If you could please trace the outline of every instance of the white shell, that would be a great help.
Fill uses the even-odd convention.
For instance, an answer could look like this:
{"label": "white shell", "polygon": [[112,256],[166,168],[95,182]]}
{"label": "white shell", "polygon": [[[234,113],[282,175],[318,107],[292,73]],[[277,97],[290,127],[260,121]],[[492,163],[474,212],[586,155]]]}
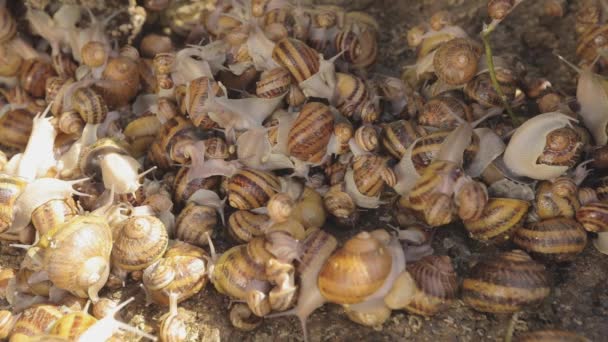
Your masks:
{"label": "white shell", "polygon": [[505,151],[503,158],[505,165],[514,173],[519,176],[524,176],[539,180],[548,180],[559,176],[568,170],[568,166],[556,166],[540,164],[536,163],[538,157],[543,152],[546,140],[546,136],[553,131],[570,125],[572,121],[576,120],[564,114],[557,112],[551,112],[536,116],[527,121],[515,131]]}
{"label": "white shell", "polygon": [[608,141],[608,135],[606,131],[608,123],[608,96],[604,84],[606,81],[599,76],[595,75],[590,69],[585,68],[580,71],[577,89],[577,99],[581,106],[580,113],[584,124],[591,133],[595,141],[596,145],[605,145]]}

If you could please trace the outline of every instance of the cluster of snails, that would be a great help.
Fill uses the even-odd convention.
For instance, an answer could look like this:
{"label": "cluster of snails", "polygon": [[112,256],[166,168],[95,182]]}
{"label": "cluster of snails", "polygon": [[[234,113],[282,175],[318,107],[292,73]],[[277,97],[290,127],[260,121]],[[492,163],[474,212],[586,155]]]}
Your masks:
{"label": "cluster of snails", "polygon": [[[0,312],[0,338],[39,340],[88,340],[92,335],[119,338],[121,333],[157,338],[118,320],[117,312],[130,302],[119,303],[99,295],[133,281],[141,284],[149,303],[169,307],[155,331],[161,341],[190,341],[187,312],[177,307],[211,283],[218,292],[240,302],[230,308],[229,319],[237,329],[254,330],[266,318],[296,315],[307,339],[306,318],[325,303],[342,305],[349,320],[372,327],[386,321],[394,309],[428,317],[447,309],[458,296],[475,311],[511,314],[542,302],[551,292],[551,277],[543,263],[569,262],[586,248],[589,231],[597,235],[595,247],[608,255],[608,178],[589,182],[586,159],[593,159],[593,169],[608,169],[608,89],[593,68],[604,64],[599,37],[607,30],[589,5],[576,18],[582,36],[577,52],[581,59],[577,109],[545,79],[532,78],[507,57],[494,57],[488,64],[482,44],[453,23],[451,13],[442,10],[407,33],[407,44],[416,51],[417,62],[405,70],[401,78],[372,74],[377,55],[380,26],[370,15],[333,6],[305,6],[284,0],[224,0],[203,9],[189,25],[171,27],[174,32],[209,43],[176,48],[168,36],[150,33],[141,38],[139,48],[127,44],[117,50],[105,30],[113,15],[103,21],[86,8],[74,5],[47,5],[27,8],[26,18],[33,34],[31,39],[17,32],[17,23],[4,2],[0,2],[0,66],[2,105],[0,121],[0,241],[26,250],[19,268],[0,269],[0,295],[11,307]],[[460,221],[471,238],[504,250],[477,263],[463,278],[462,291],[450,256],[433,255],[431,231]],[[366,230],[341,243],[325,229],[328,224],[348,228],[361,221],[361,211],[391,205],[401,229]],[[487,7],[491,18],[498,23],[522,0],[490,0]],[[169,1],[144,1],[145,5],[128,9],[153,14],[173,11]],[[521,126],[506,119],[504,103],[528,113]],[[213,240],[224,231],[234,245],[222,253],[215,251]],[[564,1],[547,1],[546,13],[557,18],[563,15]],[[537,333],[561,335],[560,330]],[[33,44],[39,37],[48,44]]]}

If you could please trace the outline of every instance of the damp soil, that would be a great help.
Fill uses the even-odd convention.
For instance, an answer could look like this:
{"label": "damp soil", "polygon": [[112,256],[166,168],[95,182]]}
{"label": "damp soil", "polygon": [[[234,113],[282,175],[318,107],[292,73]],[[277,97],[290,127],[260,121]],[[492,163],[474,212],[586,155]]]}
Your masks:
{"label": "damp soil", "polygon": [[[504,338],[511,316],[479,313],[467,308],[459,299],[449,309],[429,319],[395,310],[390,319],[381,326],[363,327],[348,320],[340,306],[326,305],[314,312],[308,321],[310,341],[402,341],[500,341]],[[572,262],[565,265],[547,265],[553,277],[553,289],[550,296],[538,307],[528,309],[520,313],[515,323],[515,336],[526,331],[548,328],[559,328],[576,332],[594,341],[604,340],[608,334],[608,257],[599,253],[590,245]],[[564,18],[552,19],[542,16],[542,1],[529,0],[520,5],[492,36],[492,44],[496,55],[512,54],[518,56],[527,67],[529,74],[548,78],[556,88],[568,94],[574,94],[575,74],[556,59],[554,53],[558,53],[571,60],[575,59],[574,13],[580,1],[569,1],[569,9]],[[463,28],[472,35],[478,34],[486,17],[484,0],[423,0],[347,1],[333,0],[332,3],[345,3],[366,11],[376,17],[381,24],[379,63],[372,72],[398,76],[403,67],[414,63],[415,55],[405,44],[405,36],[408,29],[427,19],[437,10],[444,9],[452,11]],[[303,336],[296,318],[266,319],[258,329],[250,332],[239,331],[232,327],[228,318],[229,299],[216,291],[209,283],[201,292],[179,305],[190,315],[189,328],[192,341],[301,341]],[[463,228],[458,225],[437,229],[433,245],[436,253],[452,256],[460,279],[479,260],[510,246],[495,247],[482,245],[468,238]],[[125,309],[121,316],[135,325],[152,333],[156,328],[159,317],[168,309],[155,305],[146,306],[145,295],[138,282],[130,280],[125,288],[117,291],[103,291],[102,295],[122,300],[135,295],[136,301]],[[326,227],[342,241],[362,230],[371,230],[393,222],[391,208],[382,208],[377,211],[364,212],[360,224],[353,228],[339,228],[330,224]],[[1,266],[17,266],[22,257],[19,251],[3,246],[0,261]],[[220,252],[229,248],[231,244],[223,232],[219,231],[214,239]],[[125,5],[126,1],[108,1],[108,3]],[[112,11],[101,4],[100,10]]]}

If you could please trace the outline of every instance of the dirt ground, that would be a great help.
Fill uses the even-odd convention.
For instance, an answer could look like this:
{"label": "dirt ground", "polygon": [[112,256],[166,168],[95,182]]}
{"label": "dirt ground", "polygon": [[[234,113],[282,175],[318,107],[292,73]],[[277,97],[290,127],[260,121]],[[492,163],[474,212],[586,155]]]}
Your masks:
{"label": "dirt ground", "polygon": [[[429,320],[397,310],[384,325],[372,328],[363,327],[349,321],[337,305],[326,305],[309,317],[308,328],[311,341],[352,341],[356,340],[375,341],[502,341],[511,317],[478,313],[468,308],[459,300],[450,309]],[[608,335],[608,257],[597,252],[591,245],[569,265],[550,265],[554,286],[551,295],[540,307],[526,310],[520,314],[515,326],[515,334],[543,328],[559,328],[574,331],[594,341],[605,340]],[[548,19],[541,15],[542,1],[527,0],[500,27],[491,38],[497,55],[509,53],[519,55],[531,74],[547,76],[557,88],[569,94],[574,94],[574,73],[556,60],[553,50],[573,61],[575,45],[574,13],[579,1],[570,0],[568,14],[562,19]],[[402,67],[414,62],[414,53],[406,47],[405,34],[409,28],[430,17],[438,9],[448,9],[456,15],[458,23],[473,36],[479,31],[485,18],[485,0],[385,0],[381,1],[352,1],[354,7],[363,2],[370,5],[364,8],[379,20],[382,29],[379,62],[374,72],[397,76]],[[191,315],[191,335],[193,340],[212,341],[297,341],[303,339],[299,323],[295,318],[266,319],[260,328],[252,332],[242,332],[233,328],[228,319],[229,299],[217,293],[212,285],[208,285],[202,292],[180,305]],[[455,226],[439,229],[434,240],[435,254],[446,254],[452,257],[461,278],[475,262],[486,255],[496,252],[496,247],[487,247],[468,239],[463,228]],[[126,288],[116,292],[101,294],[117,298],[135,296],[137,300],[123,312],[123,317],[135,325],[150,331],[155,329],[157,320],[168,309],[153,305],[146,307],[144,294],[137,283],[131,281]],[[384,209],[377,212],[364,214],[362,228],[348,231],[329,226],[329,230],[343,240],[363,229],[377,229],[378,217],[391,218],[390,209]],[[7,255],[8,250],[4,246],[0,262],[4,266],[17,265],[21,257]],[[219,231],[216,239],[220,252],[230,247],[224,233]]]}

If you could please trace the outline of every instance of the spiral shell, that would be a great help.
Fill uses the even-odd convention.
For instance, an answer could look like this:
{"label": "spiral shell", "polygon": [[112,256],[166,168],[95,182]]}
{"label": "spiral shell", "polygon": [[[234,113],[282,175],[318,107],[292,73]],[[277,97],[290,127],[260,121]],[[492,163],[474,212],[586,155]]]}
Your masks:
{"label": "spiral shell", "polygon": [[270,218],[266,215],[262,214],[258,214],[245,210],[238,210],[230,215],[226,227],[231,237],[238,242],[247,242],[255,237],[264,235],[264,229],[269,221]]}
{"label": "spiral shell", "polygon": [[289,129],[287,147],[289,155],[304,161],[312,163],[317,163],[321,162],[326,153],[328,144],[329,143],[334,124],[334,119],[329,107],[319,102],[310,102],[304,105],[290,130]]}
{"label": "spiral shell", "polygon": [[254,315],[251,311],[246,304],[240,303],[236,303],[230,310],[229,314],[229,318],[233,326],[238,329],[244,331],[251,331],[259,327],[262,322],[262,318]]}
{"label": "spiral shell", "polygon": [[337,250],[326,262],[319,273],[318,284],[320,292],[327,301],[339,304],[355,304],[363,301],[381,287],[391,270],[392,260],[391,256],[382,243],[367,232],[362,232],[346,242],[343,247]]}
{"label": "spiral shell", "polygon": [[352,167],[354,180],[358,190],[363,195],[372,197],[377,196],[381,193],[385,183],[390,186],[396,185],[396,177],[393,171],[386,166],[386,158],[375,155],[363,155],[355,158]]}
{"label": "spiral shell", "polygon": [[111,154],[128,155],[127,151],[115,140],[108,138],[104,138],[96,141],[94,144],[87,147],[81,151],[79,162],[80,169],[83,174],[89,176],[95,176],[100,179],[102,175],[101,168],[101,161],[104,156]]}
{"label": "spiral shell", "polygon": [[341,184],[338,184],[332,188],[324,195],[323,202],[326,209],[330,214],[340,219],[347,219],[351,217],[356,214],[356,210],[357,208],[355,203],[351,196],[340,188]]}
{"label": "spiral shell", "polygon": [[[56,287],[66,290],[79,297],[85,298],[89,297],[94,303],[98,298],[97,293],[103,286],[108,278],[110,267],[109,263],[112,246],[112,232],[105,219],[92,216],[78,216],[43,236],[42,241],[53,241],[52,245],[48,247],[44,255],[44,265],[50,279]],[[82,243],[82,241],[94,241],[94,243]]]}
{"label": "spiral shell", "polygon": [[415,282],[417,289],[414,295],[404,309],[411,313],[426,316],[432,316],[447,308],[456,297],[458,290],[458,280],[457,275],[453,268],[451,259],[447,256],[428,256],[407,266],[407,270]]}
{"label": "spiral shell", "polygon": [[183,311],[178,309],[176,313],[170,312],[164,315],[160,319],[159,330],[158,334],[162,342],[180,342],[187,341],[188,333],[186,322],[188,317]]}
{"label": "spiral shell", "polygon": [[150,146],[156,139],[160,130],[161,124],[156,115],[143,115],[131,121],[125,128],[123,133],[130,144],[130,151],[133,156],[137,158],[144,155],[146,153]]}
{"label": "spiral shell", "polygon": [[58,122],[58,127],[61,132],[72,135],[76,135],[82,132],[86,123],[80,115],[80,114],[74,111],[67,111],[60,114]]}
{"label": "spiral shell", "polygon": [[189,180],[188,175],[189,168],[186,166],[180,168],[175,177],[173,185],[173,192],[174,202],[177,204],[182,204],[186,202],[192,194],[201,189],[211,190],[216,189],[220,182],[220,177],[216,176],[204,178],[196,178]]}
{"label": "spiral shell", "polygon": [[272,52],[272,59],[288,70],[298,83],[302,82],[318,72],[320,63],[319,56],[315,50],[309,47],[303,42],[299,40],[290,38],[284,38],[277,42]]}
{"label": "spiral shell", "polygon": [[164,153],[173,160],[182,164],[186,162],[189,158],[185,156],[183,150],[184,142],[197,140],[196,129],[191,121],[181,116],[175,116],[167,121],[162,125],[158,134],[160,140],[159,147],[162,151]]}
{"label": "spiral shell", "polygon": [[469,275],[463,280],[462,293],[464,302],[477,311],[495,313],[510,313],[520,311],[526,306],[536,305],[543,301],[550,293],[550,279],[545,267],[534,261],[524,252],[520,250],[514,250],[509,252],[505,252],[495,257],[483,260],[473,267]]}
{"label": "spiral shell", "polygon": [[362,110],[364,105],[368,99],[368,93],[367,88],[363,80],[353,75],[342,73],[336,73],[336,97],[337,95],[336,107],[340,112],[342,114],[347,117],[359,116]]}
{"label": "spiral shell", "polygon": [[99,41],[89,41],[82,46],[81,51],[81,55],[82,63],[92,68],[96,68],[101,66],[107,61],[108,53],[107,48],[105,44]]}
{"label": "spiral shell", "polygon": [[140,83],[139,68],[137,62],[130,58],[125,56],[119,56],[109,59],[105,68],[102,74],[102,80],[96,84],[95,89],[101,94],[109,108],[115,108],[123,106],[129,103],[135,96],[138,92]]}
{"label": "spiral shell", "polygon": [[2,141],[0,141],[0,145],[17,149],[24,150],[26,146],[32,130],[32,121],[35,115],[26,109],[13,109],[8,111],[0,117],[0,136],[2,136]]}
{"label": "spiral shell", "polygon": [[[416,170],[420,173],[436,158],[443,143],[452,131],[449,130],[440,130],[423,136],[417,141],[412,149],[412,153],[411,158]],[[479,144],[480,142],[478,134],[473,134],[472,136],[470,145],[464,150],[463,164],[466,166],[471,162],[479,150]]]}
{"label": "spiral shell", "polygon": [[58,320],[55,323],[50,330],[49,333],[53,335],[64,337],[70,340],[75,340],[79,338],[87,329],[97,322],[96,318],[84,312],[73,312],[67,314],[63,316]]}
{"label": "spiral shell", "polygon": [[534,206],[535,205],[536,212],[541,219],[545,219],[559,217],[573,218],[580,205],[577,192],[569,194],[564,194],[564,196],[559,195],[559,191],[555,191],[554,186],[551,182],[545,181],[539,183],[537,187]]}
{"label": "spiral shell", "polygon": [[379,141],[378,133],[375,128],[371,125],[364,125],[360,127],[355,131],[354,139],[357,145],[364,151],[369,152],[376,150],[378,146]]}
{"label": "spiral shell", "polygon": [[140,43],[140,50],[143,56],[147,58],[154,58],[157,54],[162,53],[166,53],[171,52],[174,48],[171,38],[167,36],[150,33],[143,37]]}
{"label": "spiral shell", "polygon": [[366,68],[373,64],[376,60],[378,52],[378,45],[376,32],[370,29],[357,30],[350,27],[340,31],[336,36],[334,40],[334,44],[336,51],[344,51],[341,57],[355,68]]}
{"label": "spiral shell", "polygon": [[507,14],[511,11],[514,5],[515,0],[489,0],[487,7],[488,13],[491,18],[497,20],[501,20],[505,18]]}
{"label": "spiral shell", "polygon": [[527,201],[507,198],[490,198],[485,207],[482,215],[479,219],[475,220],[464,221],[465,227],[472,238],[477,240],[498,243],[507,241],[523,223],[530,205]]}
{"label": "spiral shell", "polygon": [[458,215],[462,220],[467,221],[479,219],[483,214],[484,209],[488,201],[488,193],[484,184],[476,181],[467,181],[461,188],[457,190],[455,200],[458,207]]}
{"label": "spiral shell", "polygon": [[13,328],[18,318],[18,316],[13,315],[10,311],[6,310],[0,310],[0,338],[3,339],[7,339]]}
{"label": "spiral shell", "polygon": [[104,121],[108,113],[108,109],[104,100],[96,91],[91,88],[78,88],[73,94],[71,99],[74,108],[80,115],[87,124],[99,124]]}
{"label": "spiral shell", "polygon": [[163,223],[157,218],[153,216],[134,216],[127,219],[122,225],[115,238],[111,255],[113,265],[127,271],[133,271],[142,270],[163,256],[168,244],[168,237],[166,229]]}
{"label": "spiral shell", "polygon": [[229,159],[231,152],[231,147],[227,144],[226,140],[220,137],[213,137],[204,140],[205,144],[205,158],[214,159]]}
{"label": "spiral shell", "polygon": [[180,213],[176,219],[175,226],[175,237],[180,240],[199,246],[204,246],[208,244],[208,238],[217,224],[217,217],[216,210],[208,206],[200,205],[191,202],[187,204],[185,208]]}
{"label": "spiral shell", "polygon": [[196,257],[188,256],[172,256],[162,258],[157,262],[145,269],[143,275],[143,284],[147,289],[151,299],[155,302],[162,305],[169,305],[170,297],[171,294],[177,294],[177,303],[181,302],[195,295],[203,288],[207,281],[207,275],[204,261]]}
{"label": "spiral shell", "polygon": [[550,260],[560,262],[572,260],[575,256],[584,250],[587,242],[587,235],[583,227],[579,223],[572,219],[560,217],[536,222],[518,229],[514,235],[513,240],[516,245],[534,255]]}
{"label": "spiral shell", "polygon": [[546,143],[543,152],[538,158],[537,163],[539,164],[563,166],[571,167],[576,165],[582,152],[583,144],[580,136],[573,128],[567,127],[562,128],[551,131],[546,137]]}
{"label": "spiral shell", "polygon": [[27,180],[6,175],[0,175],[0,232],[3,232],[11,227],[14,218],[15,206],[18,197],[25,188],[27,184]]}
{"label": "spiral shell", "polygon": [[425,126],[436,127],[442,129],[454,129],[459,123],[456,118],[458,117],[470,122],[473,119],[470,107],[460,100],[452,96],[440,95],[429,100],[424,106],[418,117],[418,124]]}
{"label": "spiral shell", "polygon": [[44,235],[48,231],[55,229],[60,225],[68,221],[77,215],[79,211],[72,197],[64,199],[57,199],[51,200],[38,207],[32,212],[31,219],[32,223],[40,235]]}
{"label": "spiral shell", "polygon": [[46,88],[46,82],[48,78],[56,75],[52,65],[44,61],[35,59],[28,59],[23,62],[19,74],[19,81],[24,90],[34,97],[39,98],[44,97]]}
{"label": "spiral shell", "polygon": [[292,82],[291,75],[287,69],[280,67],[263,72],[259,80],[256,84],[256,93],[258,97],[265,98],[274,98],[283,95],[290,90]]}
{"label": "spiral shell", "polygon": [[58,320],[64,315],[64,312],[57,306],[46,304],[39,304],[30,307],[24,310],[21,316],[17,321],[11,333],[11,340],[15,340],[19,341],[20,338],[32,337],[46,333],[53,325]]}
{"label": "spiral shell", "polygon": [[577,210],[576,215],[576,220],[583,225],[584,229],[590,232],[603,232],[608,231],[608,203],[600,202],[594,202],[582,206]]}
{"label": "spiral shell", "polygon": [[477,66],[480,55],[480,50],[473,42],[465,38],[455,38],[441,45],[434,56],[433,61],[433,65],[435,72],[439,79],[450,85],[459,85],[464,84],[472,79],[475,75],[477,71]]}
{"label": "spiral shell", "polygon": [[187,94],[184,102],[186,111],[189,115],[194,125],[203,129],[209,129],[215,126],[215,124],[208,115],[205,108],[206,101],[212,96],[219,96],[223,94],[223,91],[217,82],[205,76],[193,80],[188,83]]}
{"label": "spiral shell", "polygon": [[275,194],[280,187],[278,178],[271,173],[252,169],[242,169],[229,179],[227,185],[228,201],[231,206],[238,209],[252,209],[261,207],[266,205],[271,196]]}
{"label": "spiral shell", "polygon": [[408,147],[419,137],[426,135],[426,130],[422,127],[412,122],[404,120],[396,120],[384,126],[381,134],[382,138],[381,140],[384,147],[393,157],[399,160],[403,157]]}

